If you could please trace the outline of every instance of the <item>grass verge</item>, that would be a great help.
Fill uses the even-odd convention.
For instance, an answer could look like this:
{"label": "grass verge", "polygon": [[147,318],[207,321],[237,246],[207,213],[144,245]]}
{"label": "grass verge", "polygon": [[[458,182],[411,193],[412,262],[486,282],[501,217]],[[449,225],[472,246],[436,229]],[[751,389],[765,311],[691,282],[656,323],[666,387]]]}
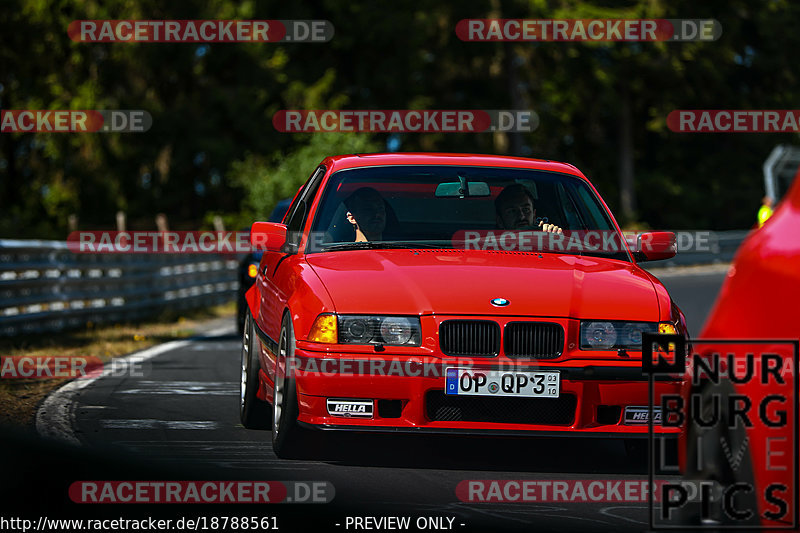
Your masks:
{"label": "grass verge", "polygon": [[[179,315],[174,312],[166,311],[151,320],[144,322],[95,326],[89,323],[85,329],[4,339],[0,339],[0,356],[54,357],[72,357],[81,356],[96,357],[104,361],[173,340],[191,337],[210,319],[231,317],[232,324],[235,313],[235,302],[226,304],[184,313]],[[65,379],[0,379],[0,425],[10,425],[33,430],[36,408],[46,395],[63,384]]]}

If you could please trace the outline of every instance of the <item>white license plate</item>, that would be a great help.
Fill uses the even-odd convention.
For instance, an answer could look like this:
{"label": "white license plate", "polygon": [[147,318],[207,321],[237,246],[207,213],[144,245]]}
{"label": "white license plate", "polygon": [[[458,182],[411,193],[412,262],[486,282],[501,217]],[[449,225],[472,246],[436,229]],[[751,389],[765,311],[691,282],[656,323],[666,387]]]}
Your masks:
{"label": "white license plate", "polygon": [[513,371],[497,370],[484,370],[468,368],[448,367],[446,371],[445,393],[449,395],[505,396],[526,397],[558,398],[560,387],[560,374],[556,371],[517,370]]}

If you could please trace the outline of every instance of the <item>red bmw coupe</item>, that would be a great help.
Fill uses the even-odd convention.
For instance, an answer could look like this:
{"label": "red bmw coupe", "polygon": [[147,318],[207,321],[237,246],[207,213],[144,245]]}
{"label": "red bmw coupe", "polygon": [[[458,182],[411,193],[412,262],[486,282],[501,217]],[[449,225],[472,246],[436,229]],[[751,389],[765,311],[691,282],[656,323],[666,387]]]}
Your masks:
{"label": "red bmw coupe", "polygon": [[[265,250],[254,286],[248,292],[241,364],[240,418],[245,428],[271,428],[274,451],[280,457],[296,457],[317,431],[449,433],[475,435],[576,436],[636,439],[648,437],[648,381],[642,373],[642,332],[686,334],[685,319],[659,280],[638,266],[639,261],[672,258],[676,241],[672,233],[657,232],[640,234],[637,245],[628,244],[610,211],[588,179],[573,165],[549,161],[484,155],[394,153],[338,156],[324,159],[293,200],[282,223],[255,222],[250,233],[253,244]],[[672,376],[656,382],[656,395],[680,392],[681,378]],[[678,433],[678,428],[658,428],[663,434]]]}
{"label": "red bmw coupe", "polygon": [[681,493],[671,507],[676,511],[666,524],[679,523],[696,530],[698,524],[710,528],[797,529],[800,524],[800,467],[798,463],[798,440],[800,421],[797,372],[800,331],[797,308],[800,297],[800,171],[789,192],[764,226],[750,233],[739,249],[711,313],[695,346],[697,359],[687,369],[680,411],[685,419],[679,445],[679,459],[686,480],[709,491],[693,498]]}

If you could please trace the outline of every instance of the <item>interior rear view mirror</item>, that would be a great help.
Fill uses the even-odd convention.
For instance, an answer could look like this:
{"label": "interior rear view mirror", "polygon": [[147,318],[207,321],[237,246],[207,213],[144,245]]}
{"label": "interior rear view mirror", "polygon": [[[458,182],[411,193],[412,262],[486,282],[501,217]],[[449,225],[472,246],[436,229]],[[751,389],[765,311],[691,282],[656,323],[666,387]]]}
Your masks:
{"label": "interior rear view mirror", "polygon": [[438,184],[435,193],[436,198],[453,198],[476,197],[486,197],[490,196],[490,190],[487,182],[468,182],[465,180],[458,182],[446,182]]}

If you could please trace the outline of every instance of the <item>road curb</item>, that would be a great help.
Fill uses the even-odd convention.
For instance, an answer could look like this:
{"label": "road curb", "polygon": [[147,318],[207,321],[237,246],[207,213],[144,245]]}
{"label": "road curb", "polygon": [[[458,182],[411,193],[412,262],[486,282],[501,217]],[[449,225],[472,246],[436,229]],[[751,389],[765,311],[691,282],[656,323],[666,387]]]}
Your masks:
{"label": "road curb", "polygon": [[[35,429],[40,436],[79,446],[82,444],[74,430],[75,414],[75,400],[82,390],[97,381],[112,374],[114,370],[109,366],[105,366],[104,370],[96,376],[75,379],[68,382],[51,393],[45,398],[37,409],[35,417]],[[224,326],[213,329],[189,339],[171,341],[123,356],[115,359],[122,361],[132,360],[143,361],[185,346],[192,343],[194,339],[218,336],[230,330],[232,326]]]}

